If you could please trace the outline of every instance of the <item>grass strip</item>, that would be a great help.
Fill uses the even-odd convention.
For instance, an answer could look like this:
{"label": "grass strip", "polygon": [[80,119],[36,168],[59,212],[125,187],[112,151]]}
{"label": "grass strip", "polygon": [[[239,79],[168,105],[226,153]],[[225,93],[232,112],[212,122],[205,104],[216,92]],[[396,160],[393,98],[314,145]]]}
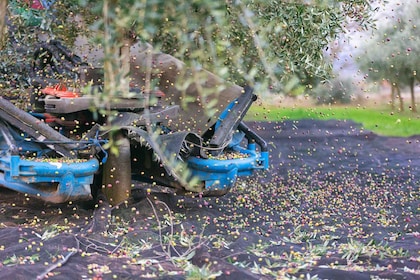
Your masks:
{"label": "grass strip", "polygon": [[377,134],[385,136],[407,137],[420,134],[420,115],[408,112],[404,113],[397,113],[381,108],[344,107],[340,106],[316,106],[307,108],[301,107],[281,107],[258,105],[251,107],[245,119],[248,121],[273,121],[290,120],[311,119],[324,120],[335,119],[342,120],[346,119],[361,123],[363,128],[372,131]]}

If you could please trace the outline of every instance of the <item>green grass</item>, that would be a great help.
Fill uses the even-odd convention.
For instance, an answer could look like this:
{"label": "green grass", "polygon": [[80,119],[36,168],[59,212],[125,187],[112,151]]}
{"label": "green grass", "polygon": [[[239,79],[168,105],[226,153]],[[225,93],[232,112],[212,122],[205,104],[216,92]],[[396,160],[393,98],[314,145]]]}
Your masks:
{"label": "green grass", "polygon": [[297,107],[293,108],[255,105],[251,107],[245,119],[249,121],[275,121],[288,120],[311,119],[329,120],[327,119],[352,120],[361,124],[363,128],[374,132],[380,135],[391,136],[406,137],[420,134],[420,116],[409,112],[405,113],[394,113],[389,110],[382,108],[345,107],[337,106],[328,107],[322,106],[316,106],[308,108],[303,108]]}

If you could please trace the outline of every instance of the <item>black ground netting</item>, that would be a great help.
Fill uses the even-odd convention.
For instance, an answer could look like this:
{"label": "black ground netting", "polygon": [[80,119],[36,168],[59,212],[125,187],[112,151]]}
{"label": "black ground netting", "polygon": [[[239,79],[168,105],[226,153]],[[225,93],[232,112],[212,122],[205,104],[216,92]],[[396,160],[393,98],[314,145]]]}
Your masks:
{"label": "black ground netting", "polygon": [[145,279],[183,279],[197,277],[224,279],[353,279],[420,279],[419,175],[420,137],[402,138],[382,137],[361,129],[359,125],[348,121],[307,121],[270,123],[249,123],[270,145],[270,170],[245,179],[240,179],[230,193],[220,198],[182,196],[135,182],[132,199],[118,208],[112,209],[105,203],[100,203],[95,207],[82,203],[52,205],[6,190],[0,190],[0,279]]}

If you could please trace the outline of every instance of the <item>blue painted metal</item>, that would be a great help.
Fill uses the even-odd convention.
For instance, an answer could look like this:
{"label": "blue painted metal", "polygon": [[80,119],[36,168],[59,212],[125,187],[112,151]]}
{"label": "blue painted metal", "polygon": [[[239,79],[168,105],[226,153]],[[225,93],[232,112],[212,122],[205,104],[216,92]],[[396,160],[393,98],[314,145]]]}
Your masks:
{"label": "blue painted metal", "polygon": [[230,159],[207,159],[196,157],[188,159],[187,164],[192,173],[192,177],[195,177],[204,182],[205,190],[215,190],[228,189],[232,187],[236,181],[237,177],[244,176],[251,176],[255,170],[268,169],[268,151],[257,152],[255,143],[250,143],[246,149],[238,145],[230,148],[235,152],[245,155],[245,157]]}
{"label": "blue painted metal", "polygon": [[99,162],[95,159],[78,162],[59,162],[56,158],[49,161],[43,162],[36,158],[32,160],[21,159],[19,155],[7,155],[0,158],[0,184],[7,188],[20,192],[39,197],[47,201],[57,203],[73,200],[85,200],[91,198],[91,193],[90,184],[92,184],[94,174],[99,168]]}
{"label": "blue painted metal", "polygon": [[229,103],[227,107],[223,111],[218,118],[217,122],[215,124],[215,129],[217,130],[221,125],[223,121],[230,113],[232,109],[237,101],[237,99],[235,99],[235,100]]}
{"label": "blue painted metal", "polygon": [[[205,190],[219,190],[230,189],[236,181],[239,176],[251,176],[255,170],[268,169],[269,165],[269,155],[266,142],[255,133],[248,128],[244,123],[240,122],[235,132],[227,145],[227,150],[246,155],[244,157],[233,159],[216,159],[195,157],[187,159],[187,164],[193,176],[204,183]],[[219,129],[223,129],[221,126],[224,120],[231,114],[238,99],[230,103],[220,115],[214,127],[215,131]],[[246,148],[242,147],[241,144],[245,137],[248,143]],[[258,145],[259,150],[256,149]]]}

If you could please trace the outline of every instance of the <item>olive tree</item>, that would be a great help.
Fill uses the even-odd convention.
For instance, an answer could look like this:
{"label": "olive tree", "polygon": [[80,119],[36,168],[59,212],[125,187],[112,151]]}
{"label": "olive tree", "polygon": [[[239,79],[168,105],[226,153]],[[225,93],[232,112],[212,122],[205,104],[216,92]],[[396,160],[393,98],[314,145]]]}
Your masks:
{"label": "olive tree", "polygon": [[[174,68],[182,61],[185,73],[172,81],[180,92],[187,91],[193,83],[195,91],[200,92],[197,96],[179,94],[179,98],[187,110],[193,111],[189,106],[199,103],[205,105],[197,117],[208,119],[217,117],[214,108],[218,103],[228,104],[222,98],[212,95],[214,91],[221,92],[221,88],[211,89],[220,86],[213,77],[209,83],[209,73],[202,69],[207,69],[223,80],[238,85],[261,85],[263,89],[269,85],[281,89],[281,84],[302,84],[310,86],[329,76],[331,67],[324,59],[324,51],[335,37],[353,23],[362,28],[369,27],[374,0],[344,0],[340,1],[326,0],[271,1],[253,0],[200,1],[130,0],[79,1],[79,6],[72,1],[68,2],[77,10],[67,11],[63,3],[60,13],[70,15],[75,11],[82,14],[86,22],[93,19],[90,29],[96,35],[91,45],[100,45],[103,50],[102,64],[105,75],[103,96],[102,100],[111,100],[114,95],[128,93],[128,88],[133,68],[128,66],[132,61],[128,52],[135,43],[143,47],[142,58],[146,67],[145,75],[141,76],[145,96],[148,96],[156,82],[154,77],[161,78],[156,70],[155,53],[166,53],[175,58]],[[117,145],[122,142],[116,128],[116,134],[109,137],[111,149],[113,144]],[[113,160],[108,159],[106,168],[113,170],[119,160],[117,151]],[[103,183],[113,185],[117,178],[120,182],[122,177],[110,179],[105,170]],[[116,197],[125,197],[125,189],[109,196]],[[61,26],[61,30],[66,30],[71,18],[65,17],[66,21]],[[130,177],[123,177],[129,190]],[[51,35],[66,38],[66,32]],[[159,159],[164,160],[164,154],[157,151]],[[87,31],[80,27],[81,34]],[[238,92],[238,87],[233,87],[234,91]]]}
{"label": "olive tree", "polygon": [[[332,40],[353,22],[361,28],[366,28],[370,23],[373,0],[330,1],[326,0],[302,1],[272,1],[250,0],[236,1],[232,0],[220,1],[179,1],[149,0],[145,1],[125,0],[107,0],[103,1],[87,1],[86,8],[95,10],[99,18],[93,26],[99,35],[98,40],[104,50],[105,86],[104,94],[112,95],[119,92],[127,91],[128,79],[132,78],[127,62],[127,51],[134,42],[148,47],[141,57],[147,67],[143,76],[144,93],[148,94],[155,83],[154,77],[161,79],[159,72],[153,76],[156,67],[154,53],[161,52],[168,54],[184,63],[186,74],[182,74],[174,81],[178,91],[188,91],[192,84],[197,93],[192,95],[184,94],[178,95],[187,110],[194,111],[191,106],[198,101],[207,104],[200,113],[208,118],[214,117],[214,108],[221,98],[208,93],[221,90],[209,89],[206,69],[228,82],[241,85],[250,84],[254,86],[259,84],[267,88],[268,84],[281,90],[281,85],[296,81],[296,83],[311,86],[321,79],[327,78],[332,67],[324,59],[324,51]],[[174,63],[175,71],[181,70]],[[164,158],[163,153],[159,153],[159,158]]]}

